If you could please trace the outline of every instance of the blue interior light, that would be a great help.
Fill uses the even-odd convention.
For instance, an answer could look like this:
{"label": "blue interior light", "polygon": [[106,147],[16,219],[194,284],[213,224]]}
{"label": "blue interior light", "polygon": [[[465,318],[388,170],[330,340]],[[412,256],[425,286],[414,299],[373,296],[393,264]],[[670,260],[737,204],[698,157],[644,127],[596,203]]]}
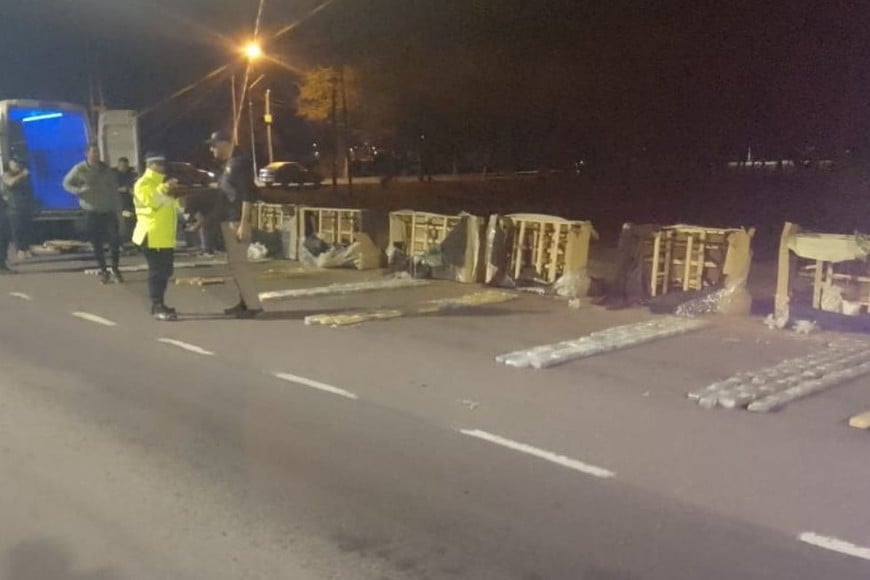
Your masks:
{"label": "blue interior light", "polygon": [[63,117],[63,113],[57,112],[53,113],[50,113],[32,116],[21,119],[22,123],[34,122],[39,121],[58,118]]}

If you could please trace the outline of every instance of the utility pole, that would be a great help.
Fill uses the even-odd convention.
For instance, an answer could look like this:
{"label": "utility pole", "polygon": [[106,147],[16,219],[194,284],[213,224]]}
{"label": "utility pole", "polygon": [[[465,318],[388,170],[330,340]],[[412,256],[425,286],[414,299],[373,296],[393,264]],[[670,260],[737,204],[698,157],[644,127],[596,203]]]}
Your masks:
{"label": "utility pole", "polygon": [[337,187],[337,159],[339,154],[338,139],[337,116],[337,77],[333,68],[331,82],[331,112],[330,114],[332,130],[332,143],[333,147],[332,162],[332,184],[334,188]]}
{"label": "utility pole", "polygon": [[345,70],[343,64],[340,70],[341,93],[342,107],[344,144],[344,153],[346,169],[346,175],[348,182],[348,187],[351,191],[353,187],[353,180],[350,150],[350,142],[347,99],[347,94],[345,80]]}
{"label": "utility pole", "polygon": [[268,157],[270,164],[274,162],[273,137],[272,128],[273,118],[271,108],[271,89],[267,89],[265,93],[265,113],[264,117],[267,129],[267,135]]}
{"label": "utility pole", "polygon": [[234,73],[231,77],[232,105],[233,131],[233,144],[237,147],[239,143],[238,128],[238,123],[235,121],[238,117],[238,109],[236,85],[236,77]]}
{"label": "utility pole", "polygon": [[[251,143],[251,151],[254,177],[257,178],[257,172],[258,170],[257,157],[255,135],[254,122],[253,107],[252,90],[249,90],[248,98],[250,131]],[[253,89],[253,85],[249,88]]]}

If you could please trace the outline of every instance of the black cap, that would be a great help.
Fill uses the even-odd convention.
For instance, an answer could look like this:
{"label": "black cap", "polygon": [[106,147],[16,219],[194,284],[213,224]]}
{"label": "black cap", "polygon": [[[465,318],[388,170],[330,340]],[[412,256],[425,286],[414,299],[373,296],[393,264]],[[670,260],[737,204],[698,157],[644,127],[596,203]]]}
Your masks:
{"label": "black cap", "polygon": [[218,142],[225,142],[232,143],[233,139],[229,132],[222,130],[218,130],[213,133],[207,141],[207,143],[213,145]]}
{"label": "black cap", "polygon": [[10,156],[9,160],[17,163],[21,165],[26,165],[26,158],[22,154],[15,152],[13,152]]}

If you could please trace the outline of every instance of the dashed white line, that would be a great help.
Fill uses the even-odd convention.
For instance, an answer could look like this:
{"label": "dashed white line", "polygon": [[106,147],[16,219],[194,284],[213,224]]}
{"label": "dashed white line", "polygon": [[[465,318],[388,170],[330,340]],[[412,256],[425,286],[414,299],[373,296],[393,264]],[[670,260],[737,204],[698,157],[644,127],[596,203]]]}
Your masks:
{"label": "dashed white line", "polygon": [[870,548],[859,546],[837,538],[825,536],[811,532],[806,532],[799,535],[798,539],[803,542],[817,547],[836,552],[846,555],[863,559],[870,560]]}
{"label": "dashed white line", "polygon": [[31,296],[25,293],[19,292],[9,292],[9,296],[23,300],[28,301],[32,301],[33,299]]}
{"label": "dashed white line", "polygon": [[612,471],[589,464],[549,451],[538,448],[479,430],[459,430],[464,434],[473,437],[546,460],[559,465],[599,478],[613,478],[616,474]]}
{"label": "dashed white line", "polygon": [[167,338],[158,338],[158,342],[169,345],[197,354],[204,356],[214,356],[215,353],[207,350],[195,345],[178,340]]}
{"label": "dashed white line", "polygon": [[279,379],[308,387],[350,399],[358,399],[357,395],[349,391],[323,383],[302,377],[287,373],[276,372],[272,375]]}
{"label": "dashed white line", "polygon": [[77,311],[70,314],[77,318],[101,325],[109,327],[114,327],[118,325],[115,322],[100,316],[86,312]]}

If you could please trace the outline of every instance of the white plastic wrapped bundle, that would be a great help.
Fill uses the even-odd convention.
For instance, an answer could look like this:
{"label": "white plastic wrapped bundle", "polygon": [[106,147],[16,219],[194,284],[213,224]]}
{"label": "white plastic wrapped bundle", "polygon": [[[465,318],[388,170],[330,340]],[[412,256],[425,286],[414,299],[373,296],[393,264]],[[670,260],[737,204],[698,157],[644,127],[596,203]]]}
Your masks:
{"label": "white plastic wrapped bundle", "polygon": [[517,351],[496,357],[496,361],[518,368],[546,368],[567,362],[633,346],[701,329],[708,324],[702,320],[669,317],[641,323],[610,328],[575,339],[554,344],[540,346],[527,350]]}
{"label": "white plastic wrapped bundle", "polygon": [[797,396],[805,396],[826,385],[832,386],[844,380],[854,372],[865,373],[854,369],[860,369],[870,362],[870,351],[867,344],[857,341],[844,341],[829,345],[824,351],[802,357],[785,360],[774,366],[751,372],[743,372],[688,394],[689,398],[697,401],[700,406],[707,409],[719,406],[730,409],[743,408],[749,406],[750,410],[765,411],[780,407]]}

